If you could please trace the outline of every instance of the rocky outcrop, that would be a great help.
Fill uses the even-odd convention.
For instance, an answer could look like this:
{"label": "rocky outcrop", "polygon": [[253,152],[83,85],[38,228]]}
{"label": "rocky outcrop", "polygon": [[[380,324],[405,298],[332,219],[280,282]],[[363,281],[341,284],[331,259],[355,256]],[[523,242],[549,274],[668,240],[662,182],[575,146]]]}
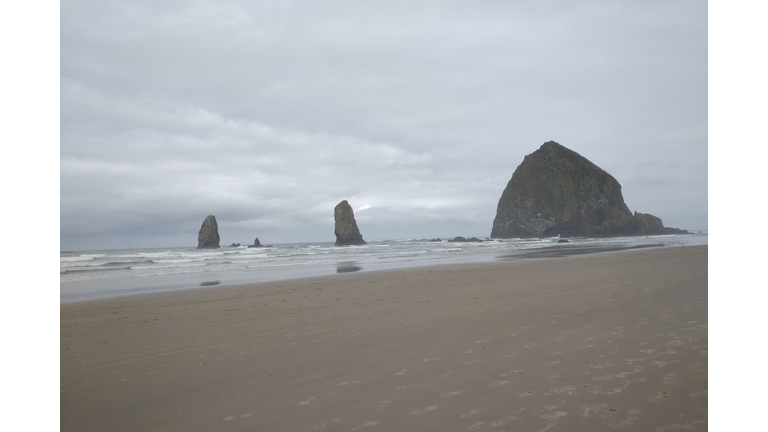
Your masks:
{"label": "rocky outcrop", "polygon": [[477,238],[478,237],[465,238],[461,236],[458,236],[453,239],[449,239],[448,242],[482,242],[485,241]]}
{"label": "rocky outcrop", "polygon": [[636,210],[634,213],[634,217],[637,223],[637,226],[640,234],[649,235],[662,234],[664,227],[661,219],[655,216],[648,214],[638,213]]}
{"label": "rocky outcrop", "polygon": [[209,214],[203,222],[198,234],[198,244],[197,249],[219,248],[220,237],[219,236],[217,222],[215,216]]}
{"label": "rocky outcrop", "polygon": [[660,219],[654,216],[638,213],[632,214],[623,200],[621,186],[615,178],[581,155],[553,141],[549,141],[534,152],[526,156],[514,173],[503,192],[498,204],[491,234],[491,238],[509,238],[548,237],[560,235],[571,237],[575,236],[596,237],[662,233],[664,228]]}
{"label": "rocky outcrop", "polygon": [[256,238],[253,245],[248,245],[247,247],[249,248],[262,247],[262,246],[258,238]]}
{"label": "rocky outcrop", "polygon": [[353,210],[347,201],[343,200],[335,207],[334,212],[335,230],[336,240],[335,245],[339,246],[346,245],[362,245],[367,244],[360,233],[356,222],[354,216]]}
{"label": "rocky outcrop", "polygon": [[661,219],[653,215],[636,212],[634,214],[637,223],[639,234],[646,235],[657,235],[680,234],[690,234],[687,230],[675,228],[667,227],[664,226]]}
{"label": "rocky outcrop", "polygon": [[233,243],[228,247],[238,247],[242,245],[238,243]]}
{"label": "rocky outcrop", "polygon": [[663,234],[691,234],[690,232],[684,229],[675,228],[669,227],[664,227],[662,233]]}

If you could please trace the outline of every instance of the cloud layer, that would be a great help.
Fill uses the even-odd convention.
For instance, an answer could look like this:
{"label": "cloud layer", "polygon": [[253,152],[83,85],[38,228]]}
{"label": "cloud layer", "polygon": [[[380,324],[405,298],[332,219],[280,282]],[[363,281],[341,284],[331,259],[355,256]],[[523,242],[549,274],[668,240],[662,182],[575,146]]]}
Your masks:
{"label": "cloud layer", "polygon": [[351,202],[365,239],[474,235],[489,235],[499,196],[518,164],[545,141],[554,140],[582,154],[620,180],[629,209],[656,214],[668,225],[692,229],[707,227],[707,5],[698,1],[622,3],[612,2],[417,2],[178,2],[65,2],[61,6],[61,243],[62,249],[194,245],[200,224],[208,213],[217,217],[223,242],[333,241],[333,207],[344,198]]}

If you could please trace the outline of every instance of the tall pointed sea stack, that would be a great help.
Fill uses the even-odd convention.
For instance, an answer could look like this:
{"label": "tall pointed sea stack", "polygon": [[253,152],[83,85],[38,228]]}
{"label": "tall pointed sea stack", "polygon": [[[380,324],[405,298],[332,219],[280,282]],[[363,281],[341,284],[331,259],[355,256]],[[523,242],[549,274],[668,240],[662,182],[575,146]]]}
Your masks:
{"label": "tall pointed sea stack", "polygon": [[591,237],[639,234],[637,221],[624,202],[620,185],[615,178],[579,154],[553,141],[549,141],[531,154],[527,155],[514,172],[499,201],[491,235],[495,238],[517,238],[558,236],[584,236]]}
{"label": "tall pointed sea stack", "polygon": [[209,214],[204,221],[199,231],[198,238],[198,244],[197,249],[219,248],[220,236],[219,238],[217,222],[215,216]]}
{"label": "tall pointed sea stack", "polygon": [[334,209],[335,230],[336,240],[335,245],[339,246],[346,245],[362,245],[367,244],[360,233],[355,220],[353,210],[347,201],[343,200]]}

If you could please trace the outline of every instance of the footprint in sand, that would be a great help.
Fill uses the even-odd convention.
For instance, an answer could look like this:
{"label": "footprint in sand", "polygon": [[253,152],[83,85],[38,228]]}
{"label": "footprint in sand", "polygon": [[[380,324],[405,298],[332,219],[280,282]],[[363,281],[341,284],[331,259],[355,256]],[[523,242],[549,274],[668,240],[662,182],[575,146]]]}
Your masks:
{"label": "footprint in sand", "polygon": [[305,401],[299,402],[299,405],[306,405],[310,403],[315,397],[310,397],[309,399]]}
{"label": "footprint in sand", "polygon": [[488,387],[496,387],[507,384],[509,382],[507,381],[502,381],[504,380],[489,384]]}
{"label": "footprint in sand", "polygon": [[634,409],[628,410],[627,419],[611,424],[607,425],[612,428],[617,428],[632,425],[637,418],[637,414],[641,411]]}
{"label": "footprint in sand", "polygon": [[362,428],[367,427],[371,427],[375,426],[379,424],[379,421],[372,421],[356,427],[351,430],[355,431],[359,430]]}
{"label": "footprint in sand", "polygon": [[409,383],[409,384],[398,387],[398,390],[403,390],[417,385],[414,383]]}
{"label": "footprint in sand", "polygon": [[494,421],[486,422],[477,422],[468,428],[470,430],[483,429],[484,425],[488,425],[492,427],[497,427],[502,426],[509,422],[517,419],[517,417],[508,417],[503,419]]}
{"label": "footprint in sand", "polygon": [[593,413],[599,412],[600,411],[604,411],[609,406],[606,404],[602,404],[600,405],[591,406],[583,407],[580,408],[584,409],[583,417],[588,417]]}
{"label": "footprint in sand", "polygon": [[552,421],[556,421],[559,417],[567,416],[567,412],[561,412],[563,411],[559,412],[555,412],[554,414],[544,414],[540,416],[542,418],[546,420]]}
{"label": "footprint in sand", "polygon": [[462,392],[458,390],[456,391],[452,391],[447,393],[440,396],[439,397],[439,398],[443,398],[460,394]]}
{"label": "footprint in sand", "polygon": [[422,414],[431,411],[435,410],[438,406],[430,406],[425,408],[412,411],[412,414]]}
{"label": "footprint in sand", "polygon": [[495,421],[490,422],[489,425],[493,427],[497,427],[502,426],[509,422],[513,421],[517,419],[518,418],[513,416],[511,417],[507,417],[503,419]]}
{"label": "footprint in sand", "polygon": [[472,409],[466,413],[461,415],[462,418],[469,418],[476,414],[480,413],[482,411],[479,409]]}

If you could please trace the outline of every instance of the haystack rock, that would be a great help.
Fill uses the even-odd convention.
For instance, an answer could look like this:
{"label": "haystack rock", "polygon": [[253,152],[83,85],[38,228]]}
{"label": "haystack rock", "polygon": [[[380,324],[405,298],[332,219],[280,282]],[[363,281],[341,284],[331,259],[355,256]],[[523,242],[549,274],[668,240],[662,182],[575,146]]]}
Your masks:
{"label": "haystack rock", "polygon": [[561,236],[568,237],[578,236],[595,237],[647,234],[660,234],[669,229],[664,228],[660,219],[652,215],[638,213],[632,214],[623,200],[620,183],[605,171],[579,154],[553,141],[549,141],[531,154],[527,155],[514,172],[499,201],[491,233],[491,238],[516,238]]}
{"label": "haystack rock", "polygon": [[249,248],[262,247],[262,246],[258,238],[256,238],[253,245],[248,245],[247,247]]}
{"label": "haystack rock", "polygon": [[220,236],[219,238],[217,222],[215,216],[209,214],[204,221],[200,229],[198,236],[198,244],[197,249],[219,248]]}
{"label": "haystack rock", "polygon": [[367,244],[360,233],[354,217],[353,210],[347,201],[343,200],[334,209],[335,230],[336,240],[335,245],[339,246],[346,245],[362,245]]}

